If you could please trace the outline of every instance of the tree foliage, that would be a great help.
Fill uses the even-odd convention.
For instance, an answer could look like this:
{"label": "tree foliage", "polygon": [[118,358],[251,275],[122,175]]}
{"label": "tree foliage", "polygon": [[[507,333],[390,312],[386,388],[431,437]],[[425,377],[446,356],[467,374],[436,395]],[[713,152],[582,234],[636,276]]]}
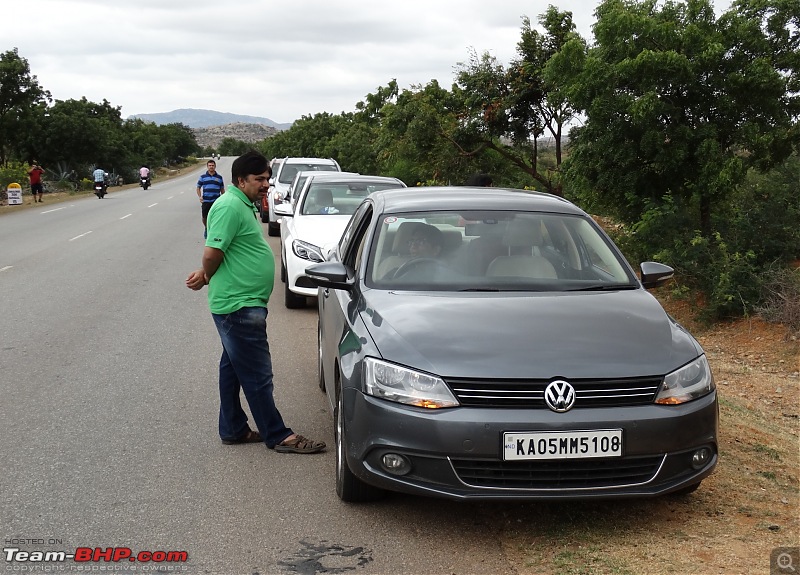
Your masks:
{"label": "tree foliage", "polygon": [[28,61],[19,55],[18,50],[15,48],[0,55],[0,164],[4,165],[10,157],[23,156],[22,141],[29,125],[35,125],[35,118],[41,114],[50,98],[50,93],[41,88],[36,77],[31,75]]}
{"label": "tree foliage", "polygon": [[[797,151],[800,146],[800,0],[735,0],[730,10],[717,17],[709,0],[603,0],[597,8],[592,45],[576,32],[571,13],[550,6],[535,22],[524,16],[514,59],[507,63],[471,50],[467,63],[456,64],[456,82],[448,89],[435,80],[402,90],[395,79],[373,90],[348,113],[304,115],[290,128],[255,145],[268,157],[303,156],[336,158],[344,170],[397,176],[409,184],[463,184],[473,172],[489,172],[497,186],[538,189],[571,198],[588,210],[621,223],[619,239],[629,257],[656,259],[677,267],[682,279],[703,290],[714,314],[743,313],[753,308],[764,272],[800,256],[800,201]],[[0,159],[25,160],[36,154],[43,162],[76,164],[145,162],[154,166],[198,149],[189,129],[179,125],[159,127],[136,120],[121,121],[118,107],[81,100],[50,103],[50,99],[15,50],[0,56]],[[219,150],[236,156],[251,145],[228,139]],[[563,131],[573,125],[567,140]]]}
{"label": "tree foliage", "polygon": [[[521,39],[517,45],[518,57],[506,68],[487,52],[479,56],[473,52],[468,64],[461,65],[457,80],[463,94],[463,107],[459,116],[458,129],[452,133],[452,140],[465,154],[472,155],[492,150],[532,177],[546,191],[563,196],[563,188],[560,171],[563,155],[562,143],[564,126],[575,117],[578,110],[568,99],[563,81],[565,77],[555,71],[556,66],[565,63],[551,62],[569,42],[574,47],[585,43],[575,30],[571,12],[560,12],[551,5],[538,21],[544,29],[544,34],[533,28],[528,17],[523,18]],[[551,139],[555,151],[552,163],[545,162],[541,154],[542,140]]]}
{"label": "tree foliage", "polygon": [[119,174],[131,172],[143,164],[154,166],[165,165],[198,152],[197,142],[191,129],[181,124],[159,126],[136,119],[123,121],[120,108],[105,100],[100,103],[90,102],[86,98],[52,101],[51,94],[39,86],[36,76],[31,75],[28,62],[14,49],[0,55],[0,166],[13,162],[30,162],[35,159],[58,178],[72,171],[84,178],[96,165]]}

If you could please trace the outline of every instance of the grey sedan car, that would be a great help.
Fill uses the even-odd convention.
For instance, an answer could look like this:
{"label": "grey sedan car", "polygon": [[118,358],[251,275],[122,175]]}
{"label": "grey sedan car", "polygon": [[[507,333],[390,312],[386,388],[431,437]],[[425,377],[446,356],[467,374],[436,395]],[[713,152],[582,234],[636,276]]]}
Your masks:
{"label": "grey sedan car", "polygon": [[454,499],[513,500],[643,497],[692,492],[717,464],[718,401],[710,368],[700,344],[662,308],[647,290],[673,277],[673,269],[655,262],[642,262],[639,278],[611,240],[589,215],[567,200],[541,193],[491,188],[444,187],[380,191],[363,200],[327,261],[306,267],[306,273],[318,287],[319,384],[327,394],[335,423],[336,491],[344,501],[367,501],[390,491]]}

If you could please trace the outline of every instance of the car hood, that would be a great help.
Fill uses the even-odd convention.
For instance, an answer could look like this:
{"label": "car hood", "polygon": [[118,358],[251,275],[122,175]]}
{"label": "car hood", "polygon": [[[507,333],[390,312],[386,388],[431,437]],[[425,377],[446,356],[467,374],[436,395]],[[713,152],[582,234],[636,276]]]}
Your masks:
{"label": "car hood", "polygon": [[615,292],[581,293],[555,293],[441,294],[368,290],[364,292],[361,315],[383,359],[445,377],[506,378],[608,378],[664,375],[696,358],[703,351],[692,336],[666,313],[654,297],[642,289]]}
{"label": "car hood", "polygon": [[295,217],[292,223],[292,237],[299,240],[310,243],[326,250],[334,246],[339,240],[351,216],[349,215],[304,215],[299,217]]}

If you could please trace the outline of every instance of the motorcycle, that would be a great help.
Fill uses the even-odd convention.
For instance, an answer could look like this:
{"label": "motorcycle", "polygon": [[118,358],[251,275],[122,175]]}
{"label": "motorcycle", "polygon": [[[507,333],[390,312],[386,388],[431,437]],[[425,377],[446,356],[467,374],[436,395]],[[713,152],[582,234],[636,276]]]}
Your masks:
{"label": "motorcycle", "polygon": [[104,183],[105,182],[95,182],[94,185],[94,192],[97,196],[99,199],[103,199],[107,192],[106,191],[106,187]]}
{"label": "motorcycle", "polygon": [[140,187],[143,187],[144,190],[147,190],[150,185],[151,185],[150,178],[148,177],[140,177]]}

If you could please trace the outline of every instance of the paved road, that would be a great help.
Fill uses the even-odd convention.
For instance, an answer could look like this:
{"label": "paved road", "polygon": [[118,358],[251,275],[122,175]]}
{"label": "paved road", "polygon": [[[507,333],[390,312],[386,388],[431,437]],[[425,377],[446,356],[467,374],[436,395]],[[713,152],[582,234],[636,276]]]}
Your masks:
{"label": "paved road", "polygon": [[[26,552],[72,551],[80,547],[98,548],[125,547],[134,551],[187,551],[186,564],[95,563],[116,573],[169,572],[221,574],[347,573],[360,574],[429,574],[514,573],[481,506],[399,496],[369,505],[345,505],[335,497],[333,451],[314,456],[280,455],[260,445],[223,446],[217,435],[216,366],[221,348],[202,292],[192,292],[183,285],[188,272],[198,267],[203,244],[200,208],[193,188],[200,169],[168,182],[158,182],[149,190],[117,190],[101,201],[92,196],[0,215],[0,531],[5,549],[16,548]],[[268,322],[276,379],[276,399],[287,423],[299,432],[333,443],[331,416],[316,383],[316,309],[286,310],[280,281],[277,277]],[[22,555],[4,551],[3,566],[8,572],[56,571],[52,564],[21,561]],[[61,571],[88,570],[86,563],[65,562]],[[232,159],[224,157],[217,165],[227,181]],[[277,255],[277,238],[268,238]]]}

